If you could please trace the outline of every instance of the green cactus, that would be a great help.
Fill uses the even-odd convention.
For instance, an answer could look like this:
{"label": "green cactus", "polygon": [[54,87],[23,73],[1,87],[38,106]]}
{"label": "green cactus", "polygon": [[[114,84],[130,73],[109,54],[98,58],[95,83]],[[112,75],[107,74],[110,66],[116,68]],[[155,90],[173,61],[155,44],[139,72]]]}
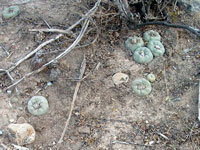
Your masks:
{"label": "green cactus", "polygon": [[154,74],[148,74],[147,77],[148,81],[153,82],[157,79],[156,78]]}
{"label": "green cactus", "polygon": [[165,49],[163,45],[160,41],[152,40],[150,41],[149,42],[147,46],[151,51],[152,53],[155,57],[159,56],[163,56],[163,55],[165,51]]}
{"label": "green cactus", "polygon": [[28,105],[28,110],[31,114],[39,116],[40,115],[42,115],[48,112],[49,108],[48,102],[46,98],[42,96],[34,96],[29,100]]}
{"label": "green cactus", "polygon": [[149,81],[143,78],[138,78],[140,79],[137,79],[132,82],[132,86],[134,93],[135,93],[139,96],[145,96],[149,95],[152,89],[151,84]]}
{"label": "green cactus", "polygon": [[143,35],[143,39],[146,41],[156,40],[160,41],[161,39],[161,37],[158,32],[157,32],[153,30],[148,30],[150,31],[146,31]]}
{"label": "green cactus", "polygon": [[142,38],[135,36],[134,37],[130,37],[125,41],[125,45],[127,49],[133,53],[137,48],[144,46],[144,42]]}
{"label": "green cactus", "polygon": [[20,10],[18,6],[11,6],[7,8],[3,11],[3,13],[2,14],[4,19],[8,19],[13,18],[17,16],[19,14]]}
{"label": "green cactus", "polygon": [[134,53],[133,58],[136,62],[143,64],[146,64],[152,61],[153,57],[153,56],[150,50],[146,47],[140,47],[136,49]]}

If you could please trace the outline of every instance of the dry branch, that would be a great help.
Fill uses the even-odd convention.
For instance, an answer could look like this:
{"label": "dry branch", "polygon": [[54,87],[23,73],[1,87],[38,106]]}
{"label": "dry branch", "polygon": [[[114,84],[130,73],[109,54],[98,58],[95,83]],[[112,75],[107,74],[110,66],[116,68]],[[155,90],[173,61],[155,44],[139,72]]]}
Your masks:
{"label": "dry branch", "polygon": [[28,54],[24,57],[15,63],[15,64],[7,70],[10,72],[12,71],[24,61],[33,55],[37,52],[42,48],[48,44],[58,39],[64,35],[62,34],[57,35],[55,38],[54,38],[47,41],[41,44],[35,49]]}
{"label": "dry branch", "polygon": [[[26,60],[32,56],[42,48],[47,45],[62,37],[63,35],[64,34],[60,34],[56,36],[56,37],[49,40],[41,44],[35,49],[30,53],[25,56],[14,64],[14,65],[7,70],[10,72],[12,71],[24,61]],[[67,29],[66,30],[65,29],[66,33],[71,33],[69,32],[84,20],[89,17],[93,15],[100,4],[101,0],[98,0],[93,8],[88,11],[82,18],[72,25]]]}
{"label": "dry branch", "polygon": [[[50,64],[56,62],[60,59],[62,58],[74,48],[79,43],[83,36],[86,31],[87,28],[89,24],[89,17],[95,13],[100,4],[101,0],[98,0],[95,4],[93,8],[89,10],[87,14],[74,24],[67,29],[69,31],[75,27],[77,25],[83,20],[85,20],[85,21],[79,34],[75,41],[63,52],[55,58],[50,61],[47,63],[43,65],[38,69],[32,72],[26,74],[20,79],[5,89],[6,90],[7,90],[15,86],[25,79],[26,78],[32,75],[42,71],[44,69]],[[12,67],[7,71],[11,71],[15,68],[25,60],[27,59],[35,53],[45,45],[46,45],[48,41],[48,43],[53,42],[49,40],[42,44],[37,48],[34,51],[34,53],[32,52],[24,57],[24,58],[20,60]],[[62,34],[60,34],[53,39],[50,39],[54,41],[64,35]]]}
{"label": "dry branch", "polygon": [[65,30],[59,29],[29,29],[30,32],[54,32],[58,33],[69,34],[70,36],[71,33]]}
{"label": "dry branch", "polygon": [[25,75],[20,79],[5,89],[7,90],[15,86],[21,82],[26,78],[32,75],[40,72],[44,69],[49,65],[52,63],[56,62],[63,57],[73,49],[79,42],[82,38],[88,26],[89,22],[89,18],[87,19],[86,19],[79,35],[76,39],[72,44],[73,45],[69,45],[71,46],[69,47],[63,52],[55,58],[50,61],[47,63],[43,65],[38,69],[29,73],[28,73]]}
{"label": "dry branch", "polygon": [[152,22],[148,22],[135,25],[133,24],[128,24],[129,28],[133,30],[135,30],[142,27],[149,25],[160,25],[173,28],[181,28],[187,30],[196,35],[200,38],[200,29],[197,29],[193,27],[187,25],[177,24],[172,24],[167,22],[161,21],[156,21]]}
{"label": "dry branch", "polygon": [[60,145],[63,141],[64,136],[66,131],[69,124],[69,122],[71,118],[73,109],[74,109],[75,102],[79,88],[83,77],[84,72],[85,72],[86,65],[85,54],[83,60],[84,61],[82,61],[80,73],[79,78],[80,79],[77,84],[75,88],[75,89],[72,102],[71,104],[71,108],[69,114],[69,115],[64,128],[60,138],[58,142],[58,145]]}

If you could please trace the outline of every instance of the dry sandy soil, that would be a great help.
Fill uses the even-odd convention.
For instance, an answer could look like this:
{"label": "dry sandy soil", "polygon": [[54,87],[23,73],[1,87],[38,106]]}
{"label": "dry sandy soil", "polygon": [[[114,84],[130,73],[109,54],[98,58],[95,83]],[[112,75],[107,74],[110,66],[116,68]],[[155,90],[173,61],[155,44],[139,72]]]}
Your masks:
{"label": "dry sandy soil", "polygon": [[[0,130],[4,133],[0,135],[0,150],[4,150],[3,144],[12,149],[12,144],[17,144],[10,137],[8,133],[7,126],[11,123],[16,123],[23,118],[28,123],[32,125],[36,131],[36,138],[34,143],[29,145],[24,146],[28,148],[38,150],[57,150],[57,144],[67,120],[77,79],[80,73],[80,68],[84,54],[86,57],[86,63],[85,78],[81,83],[72,115],[69,126],[64,137],[61,149],[66,150],[140,150],[144,149],[157,150],[197,150],[200,146],[200,138],[199,123],[197,119],[198,81],[198,74],[200,70],[200,49],[199,38],[192,34],[182,29],[175,29],[157,26],[148,26],[135,31],[130,30],[123,24],[119,27],[119,15],[106,4],[102,4],[93,18],[95,22],[90,24],[86,33],[82,40],[77,47],[58,62],[39,73],[27,78],[17,86],[19,91],[17,95],[14,88],[11,94],[5,91],[5,88],[12,84],[10,80],[5,74],[1,73],[0,82]],[[0,47],[0,69],[7,69],[20,59],[33,50],[41,43],[56,36],[58,33],[48,33],[30,32],[29,29],[34,29],[49,28],[66,29],[75,22],[93,6],[86,2],[67,0],[0,0],[0,17],[5,8],[12,5],[18,5],[21,10],[20,14],[13,19],[8,20],[0,19],[0,44],[12,55],[8,57],[4,49]],[[162,37],[162,42],[166,48],[166,52],[163,57],[155,58],[149,65],[141,65],[134,62],[124,46],[124,42],[129,36],[134,35],[142,36],[143,33],[149,29],[153,29],[159,32]],[[67,35],[46,46],[42,50],[42,59],[44,63],[52,59],[64,50],[73,42],[74,38]],[[139,77],[145,77],[149,73],[154,73],[156,76],[156,82],[152,83],[152,91],[150,95],[142,98],[133,93],[131,85],[133,80]],[[27,104],[29,99],[36,95],[45,96],[48,100],[50,108],[48,113],[38,117],[30,114],[27,110]],[[10,73],[16,82],[26,74],[38,68],[33,63],[34,57],[31,57]],[[200,23],[199,18],[191,14],[186,14],[177,17],[177,22],[186,24],[200,28]],[[122,72],[129,75],[129,81],[118,86],[115,86],[112,81],[112,76],[118,72]],[[72,31],[76,36],[79,32],[81,27],[80,25]],[[87,46],[84,44],[91,43],[98,34],[98,38],[94,43]],[[186,53],[183,51],[188,48],[191,50]],[[46,86],[51,80],[52,86]]]}

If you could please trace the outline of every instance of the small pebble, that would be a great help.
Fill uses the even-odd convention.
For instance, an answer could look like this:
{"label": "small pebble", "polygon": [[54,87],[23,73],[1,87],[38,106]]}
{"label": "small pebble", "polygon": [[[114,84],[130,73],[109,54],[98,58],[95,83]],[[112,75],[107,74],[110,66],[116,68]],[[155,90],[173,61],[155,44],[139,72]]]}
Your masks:
{"label": "small pebble", "polygon": [[10,133],[11,133],[10,135],[12,136],[14,132],[15,137],[14,137],[18,145],[20,145],[20,146],[33,143],[35,140],[35,134],[36,136],[35,130],[32,125],[31,125],[27,123],[22,123],[24,124],[9,124],[8,127]]}
{"label": "small pebble", "polygon": [[51,83],[53,82],[48,82],[47,85],[48,86],[54,85]]}
{"label": "small pebble", "polygon": [[154,141],[150,141],[149,144],[151,146],[156,142]]}
{"label": "small pebble", "polygon": [[21,106],[17,108],[21,111],[23,110],[23,107]]}
{"label": "small pebble", "polygon": [[7,94],[10,95],[12,94],[12,91],[11,90],[7,90]]}
{"label": "small pebble", "polygon": [[4,135],[3,134],[3,131],[1,129],[0,131],[0,136]]}
{"label": "small pebble", "polygon": [[53,140],[52,145],[56,145],[56,142],[54,141]]}
{"label": "small pebble", "polygon": [[10,119],[9,122],[12,123],[16,121],[14,119]]}
{"label": "small pebble", "polygon": [[114,74],[112,78],[113,81],[115,85],[118,85],[123,83],[127,83],[129,79],[129,76],[126,74],[120,72],[115,74]]}

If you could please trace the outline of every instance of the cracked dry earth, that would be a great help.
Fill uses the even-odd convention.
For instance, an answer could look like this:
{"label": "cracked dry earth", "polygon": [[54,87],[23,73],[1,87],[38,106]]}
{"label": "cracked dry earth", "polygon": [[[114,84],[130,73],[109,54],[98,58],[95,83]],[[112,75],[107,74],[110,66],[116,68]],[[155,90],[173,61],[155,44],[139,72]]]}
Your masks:
{"label": "cracked dry earth", "polygon": [[[16,144],[9,136],[7,127],[11,122],[16,123],[22,118],[36,129],[36,138],[34,143],[29,145],[24,146],[30,149],[41,150],[54,150],[63,130],[66,121],[68,117],[74,91],[80,71],[81,62],[85,53],[86,57],[86,70],[84,75],[88,75],[81,83],[70,123],[63,140],[62,149],[79,150],[141,150],[146,149],[159,150],[166,149],[195,150],[199,149],[200,143],[200,138],[199,125],[197,119],[198,79],[198,74],[200,67],[200,50],[199,39],[195,36],[181,29],[171,29],[158,26],[149,26],[136,31],[130,31],[126,26],[119,30],[109,30],[100,34],[96,42],[88,47],[76,48],[61,60],[55,66],[51,66],[42,72],[32,76],[26,79],[18,85],[19,95],[16,95],[14,90],[10,95],[2,90],[6,87],[11,84],[10,79],[2,74],[0,80],[1,84],[0,101],[0,129],[3,133],[0,137],[0,142],[12,149],[12,144]],[[12,55],[8,58],[3,48],[0,48],[0,67],[4,69],[8,68],[15,62],[33,50],[41,43],[55,36],[56,33],[45,33],[29,32],[29,29],[42,28],[48,28],[47,23],[53,28],[65,29],[78,20],[89,9],[85,2],[65,0],[56,1],[50,0],[1,0],[0,4],[0,17],[4,8],[13,5],[18,5],[22,12],[14,19],[0,21],[0,42]],[[127,52],[124,43],[125,39],[132,35],[142,36],[143,32],[153,28],[162,35],[162,42],[166,48],[166,52],[163,57],[154,58],[150,64],[146,65],[141,65],[134,62]],[[131,84],[134,79],[140,77],[146,78],[148,73],[154,73],[156,76],[156,82],[152,83],[152,91],[150,95],[146,97],[139,97],[132,91]],[[42,116],[34,116],[27,111],[27,104],[29,99],[36,95],[40,95],[46,97],[49,103],[49,112]],[[71,44],[74,39],[66,36],[42,48],[44,52],[43,58],[49,60],[57,55]],[[31,57],[10,73],[16,81],[32,69]],[[126,73],[129,77],[129,81],[118,86],[115,86],[112,81],[112,76],[118,72]],[[193,22],[186,17],[184,22],[200,27],[197,19]],[[53,72],[57,73],[51,86],[45,86],[51,78]],[[83,38],[82,45],[86,41],[92,39],[89,35]],[[78,26],[73,32],[77,34],[80,28]],[[188,48],[192,49],[188,53],[183,52]],[[0,150],[6,149],[1,144]],[[103,5],[98,10],[103,11]]]}

